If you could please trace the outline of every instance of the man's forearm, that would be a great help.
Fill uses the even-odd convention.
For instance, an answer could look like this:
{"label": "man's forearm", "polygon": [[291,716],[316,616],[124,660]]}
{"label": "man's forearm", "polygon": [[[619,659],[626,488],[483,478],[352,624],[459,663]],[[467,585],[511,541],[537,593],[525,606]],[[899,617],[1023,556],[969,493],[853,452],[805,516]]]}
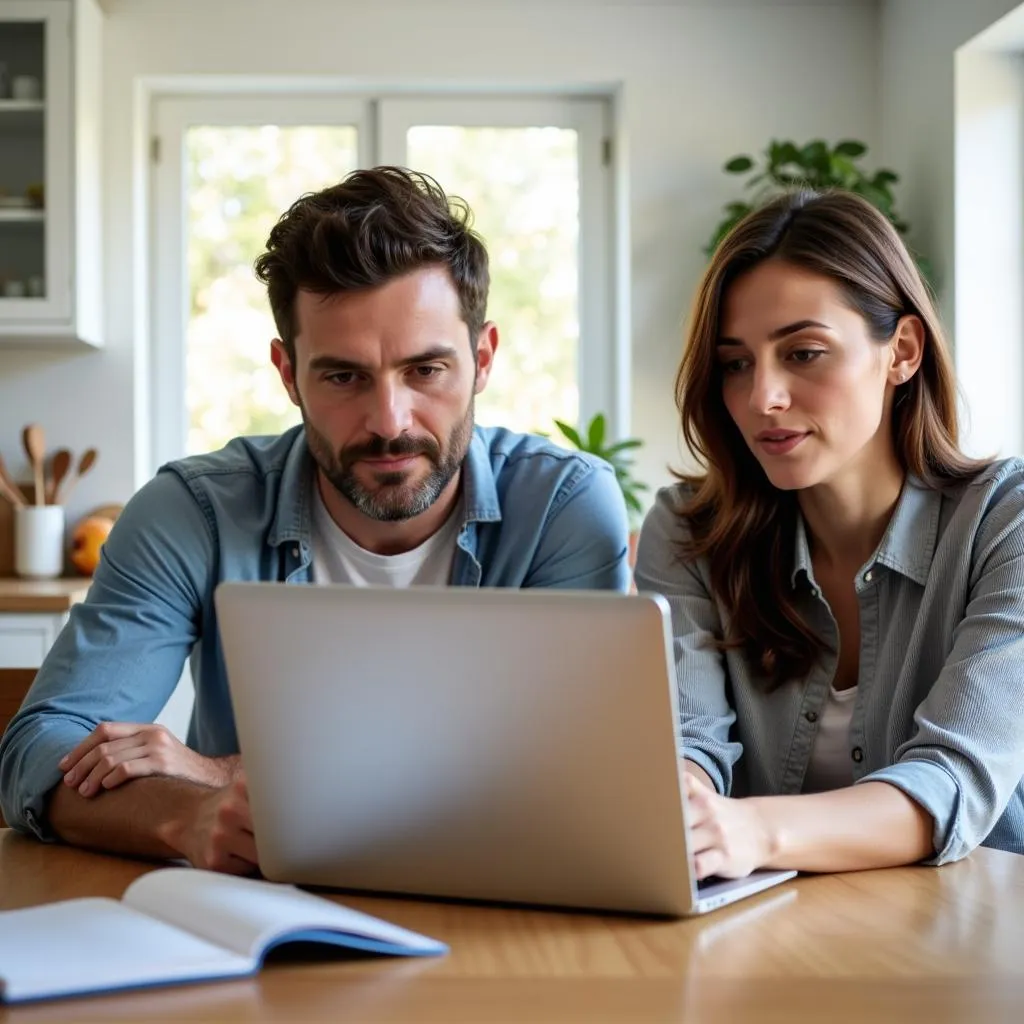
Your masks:
{"label": "man's forearm", "polygon": [[169,859],[184,857],[180,837],[198,802],[211,792],[209,788],[180,779],[164,777],[151,777],[136,780],[88,799],[61,782],[51,793],[48,805],[48,819],[55,833],[66,843],[102,851],[135,856]]}

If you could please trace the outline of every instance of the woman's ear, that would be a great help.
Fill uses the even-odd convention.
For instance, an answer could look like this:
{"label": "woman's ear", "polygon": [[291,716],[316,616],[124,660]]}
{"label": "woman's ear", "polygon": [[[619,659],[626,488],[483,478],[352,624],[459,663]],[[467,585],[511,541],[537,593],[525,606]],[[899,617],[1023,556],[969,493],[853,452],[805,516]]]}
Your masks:
{"label": "woman's ear", "polygon": [[908,315],[901,318],[889,344],[891,354],[888,375],[889,383],[895,386],[905,383],[917,372],[923,358],[926,334],[923,323],[917,315]]}

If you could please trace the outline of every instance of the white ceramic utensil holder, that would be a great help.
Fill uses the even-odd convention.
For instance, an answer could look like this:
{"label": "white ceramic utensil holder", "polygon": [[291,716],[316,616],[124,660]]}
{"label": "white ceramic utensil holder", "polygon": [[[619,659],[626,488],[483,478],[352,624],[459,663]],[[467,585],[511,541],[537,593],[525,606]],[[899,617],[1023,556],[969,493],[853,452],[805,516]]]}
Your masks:
{"label": "white ceramic utensil holder", "polygon": [[64,553],[65,512],[63,505],[37,506],[16,507],[14,524],[15,542],[15,572],[20,578],[45,579],[59,577],[63,573]]}

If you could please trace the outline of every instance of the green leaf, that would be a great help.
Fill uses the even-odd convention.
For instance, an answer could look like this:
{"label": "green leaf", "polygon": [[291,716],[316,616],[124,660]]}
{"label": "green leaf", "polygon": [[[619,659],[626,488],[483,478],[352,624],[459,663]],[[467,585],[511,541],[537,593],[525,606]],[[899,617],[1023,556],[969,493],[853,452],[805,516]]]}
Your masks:
{"label": "green leaf", "polygon": [[779,165],[793,164],[800,165],[800,150],[792,141],[787,141],[780,144],[778,152],[779,156]]}
{"label": "green leaf", "polygon": [[832,175],[838,185],[848,187],[860,179],[860,172],[849,157],[837,152],[830,158],[830,164]]}
{"label": "green leaf", "polygon": [[617,453],[632,449],[636,449],[642,447],[643,441],[636,439],[628,439],[616,443],[612,445],[605,450],[605,456],[610,457],[616,455]]}
{"label": "green leaf", "polygon": [[588,445],[590,452],[601,454],[606,431],[606,420],[604,414],[598,413],[593,418],[589,426]]}
{"label": "green leaf", "polygon": [[783,143],[773,141],[768,145],[767,153],[769,165],[769,170],[774,171],[784,160],[785,147]]}
{"label": "green leaf", "polygon": [[724,170],[728,173],[744,173],[750,170],[754,165],[753,161],[749,156],[743,155],[739,155],[729,160],[724,166]]}
{"label": "green leaf", "polygon": [[887,214],[892,205],[892,198],[890,193],[886,190],[875,187],[874,185],[867,181],[861,181],[856,184],[855,190],[866,199],[883,212]]}
{"label": "green leaf", "polygon": [[864,155],[867,151],[867,147],[863,143],[853,140],[844,140],[837,144],[833,153],[852,158],[856,158]]}
{"label": "green leaf", "polygon": [[554,421],[561,433],[565,436],[567,440],[577,448],[583,450],[585,447],[583,440],[575,428],[560,420],[556,419]]}
{"label": "green leaf", "polygon": [[[909,226],[895,211],[896,200],[891,187],[900,180],[895,172],[887,168],[879,168],[872,173],[866,172],[855,162],[868,151],[866,144],[854,139],[842,139],[833,148],[823,139],[815,139],[800,146],[788,140],[772,139],[763,148],[764,159],[761,167],[744,182],[743,188],[748,200],[729,203],[724,208],[725,216],[714,232],[703,252],[710,257],[739,220],[777,194],[779,190],[803,186],[818,189],[842,188],[862,196],[883,213],[899,233],[905,235],[909,232]],[[756,164],[749,156],[735,157],[727,166],[727,170],[738,173],[754,169]]]}
{"label": "green leaf", "polygon": [[827,173],[829,165],[830,154],[827,144],[822,140],[814,140],[804,146],[800,152],[800,159],[802,166],[820,173]]}

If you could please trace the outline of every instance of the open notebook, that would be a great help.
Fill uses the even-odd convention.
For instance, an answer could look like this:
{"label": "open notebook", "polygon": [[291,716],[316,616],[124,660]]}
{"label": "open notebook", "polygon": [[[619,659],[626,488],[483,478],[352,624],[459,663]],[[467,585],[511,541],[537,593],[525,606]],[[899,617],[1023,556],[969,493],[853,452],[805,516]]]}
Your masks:
{"label": "open notebook", "polygon": [[164,868],[144,875],[128,888],[121,901],[104,898],[84,898],[0,913],[0,1002],[12,1003],[147,986],[213,980],[255,974],[268,950],[288,942],[315,942],[389,955],[439,955],[448,951],[445,944],[290,886],[187,868]]}

